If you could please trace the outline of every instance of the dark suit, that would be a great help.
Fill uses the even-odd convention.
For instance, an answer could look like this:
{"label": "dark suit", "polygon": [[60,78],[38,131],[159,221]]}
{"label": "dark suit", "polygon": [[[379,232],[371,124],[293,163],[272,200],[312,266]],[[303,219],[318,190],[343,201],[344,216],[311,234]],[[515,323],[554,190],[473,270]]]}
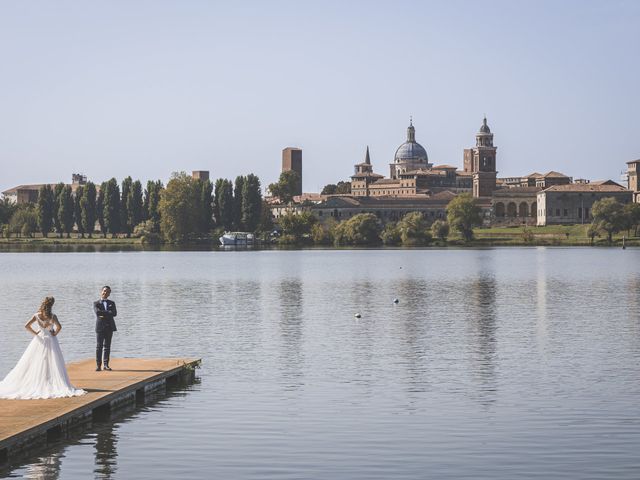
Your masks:
{"label": "dark suit", "polygon": [[[96,317],[96,324],[95,329],[97,338],[96,355],[96,363],[99,368],[104,357],[104,365],[108,367],[110,356],[110,351],[113,332],[117,330],[114,318],[117,314],[116,303],[108,299],[95,301],[93,306]],[[106,309],[103,303],[106,302]]]}

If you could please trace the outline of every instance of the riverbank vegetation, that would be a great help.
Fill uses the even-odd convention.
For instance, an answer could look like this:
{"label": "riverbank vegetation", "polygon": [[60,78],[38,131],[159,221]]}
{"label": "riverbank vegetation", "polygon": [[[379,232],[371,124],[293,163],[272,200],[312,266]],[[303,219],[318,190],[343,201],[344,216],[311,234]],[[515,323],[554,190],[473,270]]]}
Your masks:
{"label": "riverbank vegetation", "polygon": [[[279,217],[276,225],[272,222],[271,210],[262,197],[259,178],[254,175],[238,176],[234,181],[220,178],[213,184],[208,180],[195,179],[182,172],[173,174],[166,187],[159,181],[149,181],[143,190],[141,182],[127,177],[120,184],[113,178],[99,186],[89,183],[78,186],[74,193],[68,185],[42,186],[37,204],[13,205],[6,200],[0,201],[0,224],[2,228],[2,243],[105,244],[154,244],[217,243],[217,238],[225,231],[233,230],[253,232],[266,244],[289,246],[394,246],[413,247],[436,246],[553,245],[615,245],[623,242],[627,245],[640,245],[640,203],[622,205],[611,197],[593,203],[593,223],[577,225],[482,227],[482,211],[469,194],[459,195],[448,204],[446,217],[430,221],[419,212],[409,212],[397,221],[384,224],[374,213],[359,213],[338,223],[334,217],[320,222],[309,208],[293,209]],[[286,171],[270,188],[291,199],[297,178]]]}

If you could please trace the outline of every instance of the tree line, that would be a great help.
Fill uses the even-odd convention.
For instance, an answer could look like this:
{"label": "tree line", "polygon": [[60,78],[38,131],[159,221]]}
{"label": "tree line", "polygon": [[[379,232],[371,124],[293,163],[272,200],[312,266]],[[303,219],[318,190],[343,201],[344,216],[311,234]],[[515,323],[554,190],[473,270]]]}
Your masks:
{"label": "tree line", "polygon": [[461,194],[452,200],[447,207],[446,219],[438,219],[432,222],[426,219],[421,212],[409,212],[398,221],[385,224],[373,213],[361,213],[340,222],[331,219],[322,223],[309,211],[287,213],[278,219],[282,234],[278,242],[282,244],[290,244],[311,243],[319,245],[332,244],[336,246],[349,245],[388,245],[421,246],[428,245],[437,239],[441,244],[446,242],[451,230],[456,230],[465,242],[473,239],[473,228],[482,224],[482,211],[470,194]]}
{"label": "tree line", "polygon": [[53,186],[46,184],[40,188],[36,204],[13,205],[5,198],[0,203],[0,224],[7,224],[4,232],[29,236],[39,231],[45,238],[51,233],[69,238],[72,232],[77,232],[78,236],[90,238],[99,231],[103,237],[123,235],[129,238],[132,234],[153,241],[181,242],[210,236],[214,229],[234,229],[254,232],[262,227],[271,228],[269,209],[264,205],[259,178],[252,174],[237,177],[234,184],[230,180],[219,178],[214,184],[209,180],[195,179],[183,172],[173,173],[165,188],[161,180],[148,181],[144,190],[141,181],[127,177],[120,183],[114,178],[97,185],[92,182],[76,186],[75,192],[70,185],[59,183]]}

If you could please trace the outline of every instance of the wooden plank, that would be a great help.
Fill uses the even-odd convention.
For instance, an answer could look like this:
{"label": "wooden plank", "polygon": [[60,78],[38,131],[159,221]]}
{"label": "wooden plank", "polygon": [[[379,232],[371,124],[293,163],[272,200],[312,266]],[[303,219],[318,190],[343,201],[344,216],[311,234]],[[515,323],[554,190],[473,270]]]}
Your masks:
{"label": "wooden plank", "polygon": [[95,359],[88,359],[67,364],[70,379],[75,387],[87,390],[87,394],[77,397],[54,399],[28,400],[12,400],[0,399],[0,452],[35,436],[46,434],[49,429],[58,426],[64,426],[72,422],[80,423],[86,418],[91,416],[94,409],[100,406],[114,404],[135,395],[137,391],[153,385],[186,370],[190,370],[201,360],[193,358],[158,358],[154,359],[114,358],[110,363],[113,371],[95,372]]}

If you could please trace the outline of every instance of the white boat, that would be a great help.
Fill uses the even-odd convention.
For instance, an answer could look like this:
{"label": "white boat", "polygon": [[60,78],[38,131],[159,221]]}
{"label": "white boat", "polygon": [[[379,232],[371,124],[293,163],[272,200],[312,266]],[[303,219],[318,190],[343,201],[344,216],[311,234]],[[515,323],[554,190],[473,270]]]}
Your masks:
{"label": "white boat", "polygon": [[254,236],[252,233],[244,232],[226,232],[219,238],[221,245],[225,246],[246,245],[253,245],[254,241]]}

